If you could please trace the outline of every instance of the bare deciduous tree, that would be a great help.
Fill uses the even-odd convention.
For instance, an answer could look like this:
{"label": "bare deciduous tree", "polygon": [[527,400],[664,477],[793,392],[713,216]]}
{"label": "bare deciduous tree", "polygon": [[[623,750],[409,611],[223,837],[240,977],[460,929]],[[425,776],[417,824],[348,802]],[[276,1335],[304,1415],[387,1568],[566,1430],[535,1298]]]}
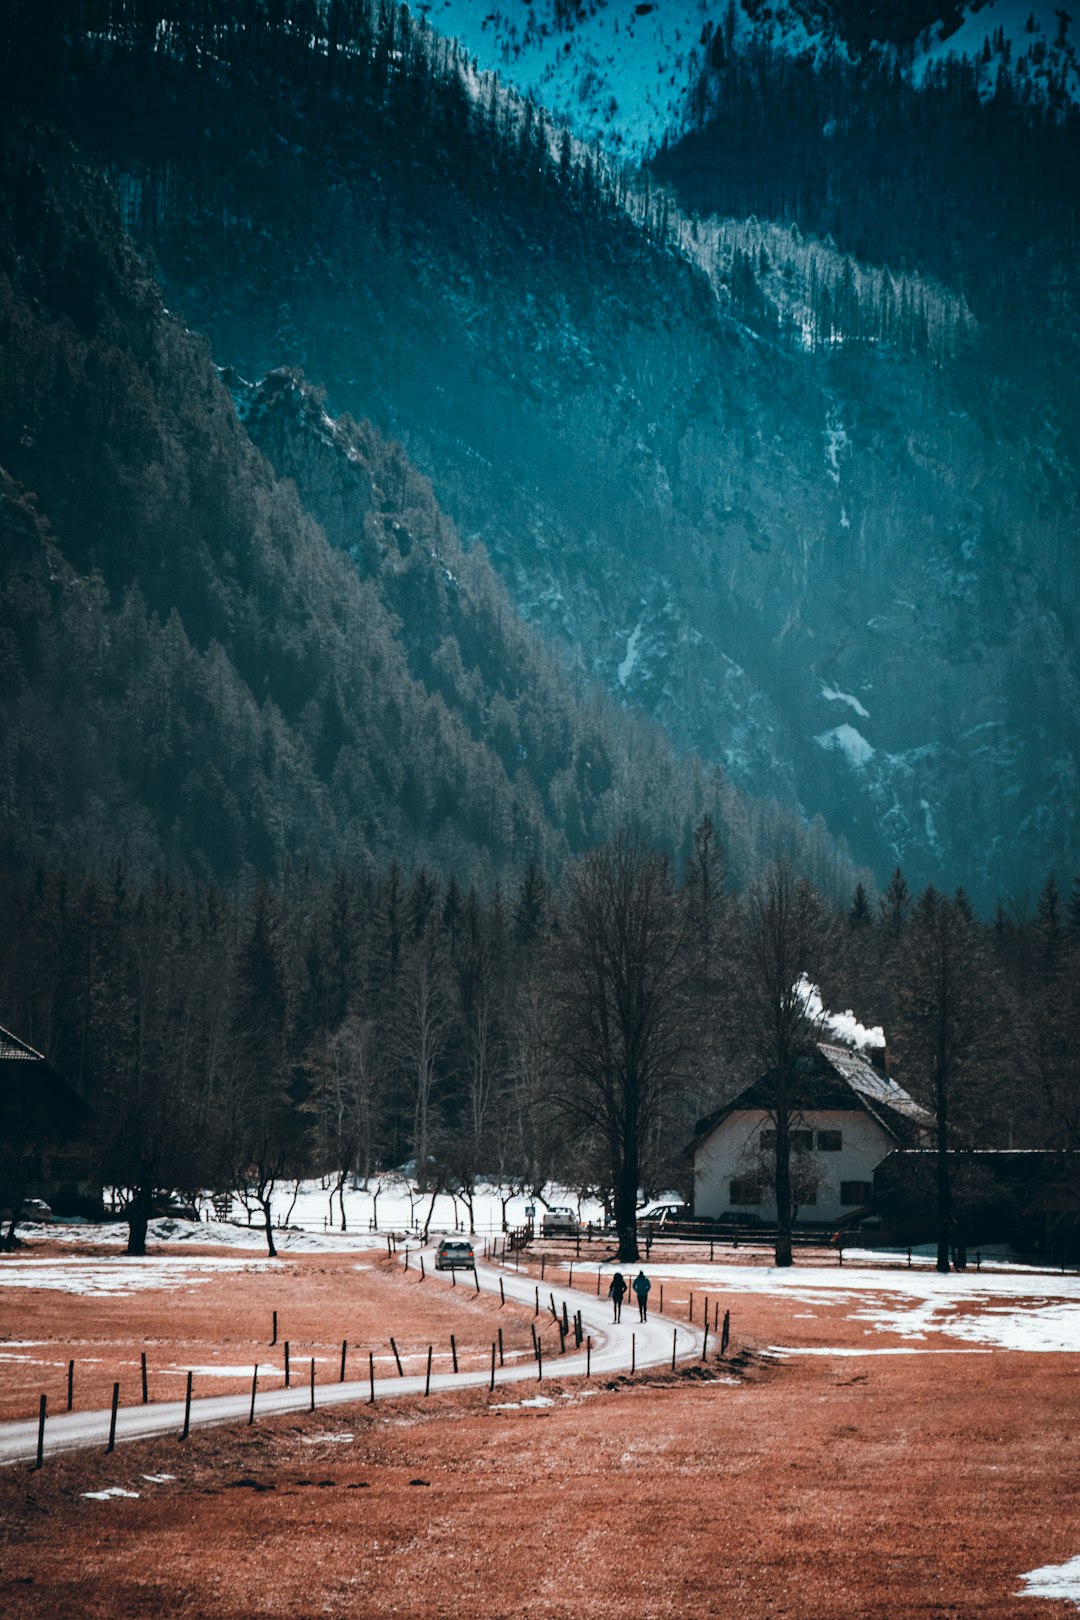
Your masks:
{"label": "bare deciduous tree", "polygon": [[556,948],[554,991],[556,1019],[554,1041],[562,1076],[560,1099],[564,1112],[583,1127],[600,1131],[608,1157],[621,1261],[637,1261],[636,1208],[643,1145],[666,1094],[678,1083],[685,1042],[685,1003],[688,981],[687,916],[675,892],[668,862],[633,834],[625,834],[582,858],[567,875],[563,933]]}
{"label": "bare deciduous tree", "polygon": [[730,968],[734,997],[734,1035],[744,1063],[755,1067],[774,1127],[773,1170],[777,1212],[776,1265],[791,1265],[795,1191],[792,1170],[792,1130],[806,1101],[800,1062],[812,1049],[821,1030],[808,1005],[804,976],[817,976],[831,930],[831,921],[819,894],[784,861],[773,867],[743,898]]}

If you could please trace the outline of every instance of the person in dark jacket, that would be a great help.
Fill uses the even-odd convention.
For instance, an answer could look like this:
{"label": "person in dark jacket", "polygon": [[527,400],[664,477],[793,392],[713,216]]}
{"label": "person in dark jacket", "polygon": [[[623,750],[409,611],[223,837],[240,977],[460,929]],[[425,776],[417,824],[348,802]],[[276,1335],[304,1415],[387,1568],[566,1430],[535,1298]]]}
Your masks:
{"label": "person in dark jacket", "polygon": [[621,1312],[622,1304],[627,1288],[626,1282],[621,1272],[616,1272],[609,1283],[608,1295],[612,1299],[614,1312],[613,1321],[618,1324],[621,1320]]}
{"label": "person in dark jacket", "polygon": [[643,1322],[647,1321],[647,1300],[651,1285],[650,1281],[642,1270],[633,1281],[632,1286],[638,1301],[639,1311],[639,1319]]}

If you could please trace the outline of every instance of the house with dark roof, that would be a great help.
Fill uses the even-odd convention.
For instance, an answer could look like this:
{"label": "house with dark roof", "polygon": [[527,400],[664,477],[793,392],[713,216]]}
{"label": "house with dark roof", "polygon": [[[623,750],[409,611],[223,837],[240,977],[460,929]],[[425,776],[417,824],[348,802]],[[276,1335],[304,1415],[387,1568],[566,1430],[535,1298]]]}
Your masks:
{"label": "house with dark roof", "polygon": [[[796,1059],[795,1106],[790,1115],[791,1169],[797,1222],[834,1225],[870,1204],[874,1170],[895,1148],[925,1145],[931,1140],[933,1119],[888,1073],[860,1051],[824,1040]],[[776,1141],[772,1078],[766,1074],[698,1123],[692,1145],[695,1217],[756,1216],[770,1225],[777,1217],[773,1186]]]}
{"label": "house with dark roof", "polygon": [[101,1189],[90,1139],[91,1111],[71,1086],[39,1052],[0,1025],[0,1209],[17,1211],[24,1197],[42,1198],[60,1213],[87,1212],[101,1203]]}

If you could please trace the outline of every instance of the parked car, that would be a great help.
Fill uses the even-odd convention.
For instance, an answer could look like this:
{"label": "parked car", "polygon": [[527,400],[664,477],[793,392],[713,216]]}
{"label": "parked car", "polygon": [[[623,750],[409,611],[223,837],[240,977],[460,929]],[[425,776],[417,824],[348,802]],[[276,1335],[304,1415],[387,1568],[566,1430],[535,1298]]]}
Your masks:
{"label": "parked car", "polygon": [[729,1210],[723,1212],[718,1218],[719,1224],[748,1229],[763,1227],[767,1224],[760,1215],[744,1211]]}
{"label": "parked car", "polygon": [[565,1206],[553,1206],[545,1211],[541,1224],[541,1234],[546,1237],[563,1236],[577,1237],[581,1231],[581,1224],[573,1210]]}
{"label": "parked car", "polygon": [[19,1217],[21,1221],[44,1223],[51,1221],[53,1213],[50,1204],[39,1198],[26,1198],[22,1201]]}
{"label": "parked car", "polygon": [[444,1239],[439,1244],[436,1251],[435,1266],[437,1270],[456,1269],[473,1269],[475,1265],[475,1256],[472,1244],[463,1240]]}
{"label": "parked car", "polygon": [[169,1216],[175,1219],[199,1221],[198,1209],[188,1200],[177,1194],[157,1195],[152,1202],[152,1213],[154,1217]]}
{"label": "parked car", "polygon": [[648,1227],[658,1227],[674,1221],[684,1221],[691,1218],[691,1208],[684,1203],[665,1203],[647,1206],[638,1212],[637,1218],[638,1224]]}

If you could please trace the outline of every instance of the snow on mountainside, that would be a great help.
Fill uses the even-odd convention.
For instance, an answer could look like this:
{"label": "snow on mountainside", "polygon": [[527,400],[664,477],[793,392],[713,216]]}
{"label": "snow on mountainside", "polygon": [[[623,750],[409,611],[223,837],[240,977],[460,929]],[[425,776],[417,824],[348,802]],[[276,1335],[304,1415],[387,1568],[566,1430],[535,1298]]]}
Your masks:
{"label": "snow on mountainside", "polygon": [[[653,5],[626,0],[591,0],[576,7],[563,0],[433,0],[414,6],[440,34],[457,39],[483,72],[495,72],[522,95],[531,96],[579,137],[627,158],[640,159],[684,134],[694,121],[694,94],[715,33],[743,47],[752,37],[799,55],[822,57],[832,48],[848,54],[827,4],[819,0],[790,0],[767,6],[748,0],[731,5],[710,0],[658,0]],[[1080,72],[1075,41],[1077,25],[1055,0],[974,0],[957,28],[939,22],[923,32],[908,53],[917,83],[948,58],[964,56],[979,66],[980,88],[992,94],[1000,64],[1024,71],[1034,87],[1051,98],[1061,94],[1080,101]]]}
{"label": "snow on mountainside", "polygon": [[672,135],[689,127],[689,92],[705,62],[704,47],[722,9],[708,0],[664,0],[658,4],[613,3],[597,0],[576,9],[562,0],[503,0],[486,6],[470,0],[432,0],[431,5],[415,6],[441,34],[459,39],[482,71],[494,71],[523,95],[530,95],[582,138],[629,157],[640,157]]}

